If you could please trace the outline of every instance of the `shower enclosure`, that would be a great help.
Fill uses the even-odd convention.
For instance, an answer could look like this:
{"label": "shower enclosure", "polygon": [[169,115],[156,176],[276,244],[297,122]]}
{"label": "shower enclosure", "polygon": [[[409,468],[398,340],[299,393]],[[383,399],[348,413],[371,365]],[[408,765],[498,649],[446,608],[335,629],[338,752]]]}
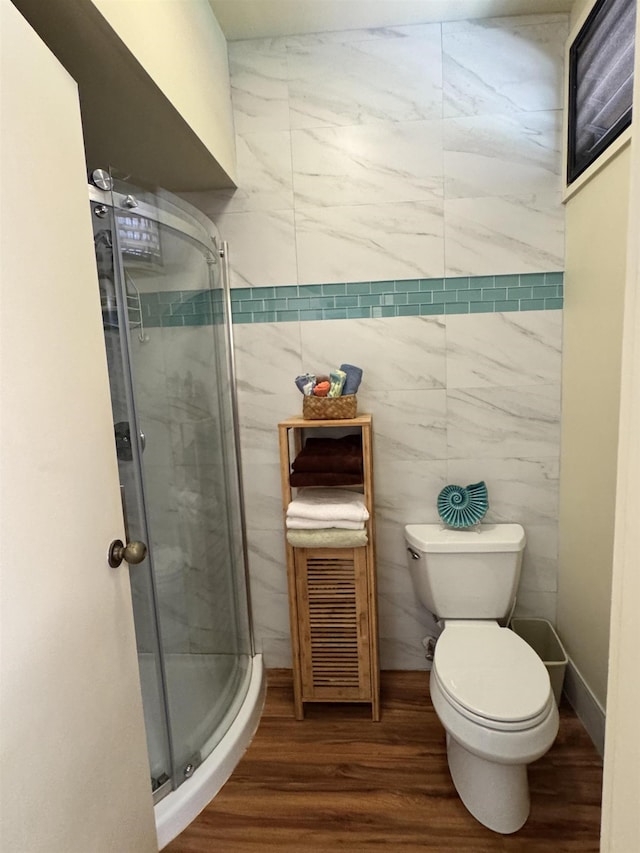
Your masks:
{"label": "shower enclosure", "polygon": [[90,196],[117,453],[128,541],[139,540],[147,544],[146,559],[130,568],[132,593],[152,788],[156,803],[192,776],[218,745],[243,706],[252,675],[252,647],[244,557],[240,485],[234,410],[229,305],[225,290],[221,246],[212,233],[213,226],[182,201],[165,193],[149,193],[114,181],[108,172],[94,173]]}

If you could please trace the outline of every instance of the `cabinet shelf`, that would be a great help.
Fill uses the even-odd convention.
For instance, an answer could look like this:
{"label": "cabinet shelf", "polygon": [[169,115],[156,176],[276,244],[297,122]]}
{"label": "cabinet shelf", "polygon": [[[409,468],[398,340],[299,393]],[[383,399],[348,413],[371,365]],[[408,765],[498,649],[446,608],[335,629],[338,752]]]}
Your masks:
{"label": "cabinet shelf", "polygon": [[292,649],[295,713],[296,719],[303,719],[305,702],[354,702],[371,704],[372,720],[380,720],[379,676],[375,547],[374,494],[372,456],[372,418],[368,413],[350,419],[309,421],[297,416],[278,423],[279,437],[284,530],[286,535],[286,512],[292,497],[290,478],[292,460],[302,449],[305,431],[330,431],[336,429],[361,433],[363,456],[363,477],[360,486],[369,515],[366,523],[367,545],[353,548],[295,548],[285,541],[286,552]]}

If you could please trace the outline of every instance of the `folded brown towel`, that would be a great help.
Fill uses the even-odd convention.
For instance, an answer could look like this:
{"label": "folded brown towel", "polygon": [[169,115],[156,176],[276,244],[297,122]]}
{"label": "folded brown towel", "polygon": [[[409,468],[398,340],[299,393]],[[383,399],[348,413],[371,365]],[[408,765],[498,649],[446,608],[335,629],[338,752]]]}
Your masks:
{"label": "folded brown towel", "polygon": [[290,485],[297,488],[301,487],[316,486],[340,486],[359,485],[363,483],[363,478],[362,474],[342,472],[311,472],[303,471],[290,473]]}
{"label": "folded brown towel", "polygon": [[320,437],[308,437],[305,443],[305,449],[313,450],[324,449],[332,449],[336,452],[345,452],[347,448],[362,448],[362,440],[360,434],[350,434],[338,438]]}
{"label": "folded brown towel", "polygon": [[360,435],[349,435],[338,439],[326,438],[309,438],[306,442],[304,447],[293,461],[292,468],[294,472],[350,473],[362,476],[362,444]]}

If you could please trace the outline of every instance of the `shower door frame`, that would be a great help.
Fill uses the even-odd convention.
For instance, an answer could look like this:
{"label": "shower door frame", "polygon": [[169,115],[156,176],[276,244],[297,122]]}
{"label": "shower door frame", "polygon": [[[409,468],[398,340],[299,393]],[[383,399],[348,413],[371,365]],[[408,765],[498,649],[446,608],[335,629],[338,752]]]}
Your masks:
{"label": "shower door frame", "polygon": [[[218,237],[198,221],[194,226],[188,220],[190,213],[179,208],[180,216],[159,205],[137,200],[134,208],[128,205],[129,195],[119,188],[103,190],[88,184],[90,206],[103,206],[108,209],[108,221],[112,231],[112,249],[114,273],[118,280],[116,287],[116,302],[120,335],[120,346],[123,362],[123,379],[130,426],[136,496],[140,507],[140,520],[148,550],[150,595],[154,616],[152,628],[159,652],[157,662],[162,709],[164,713],[163,732],[168,749],[170,778],[153,792],[154,805],[177,788],[186,780],[179,780],[181,770],[176,764],[176,750],[173,742],[168,680],[159,609],[160,601],[154,568],[153,544],[150,540],[147,503],[141,454],[144,449],[132,378],[131,348],[129,338],[132,329],[126,299],[120,297],[126,290],[125,266],[121,247],[118,240],[116,214],[129,212],[133,215],[143,217],[189,238],[214,255],[221,266],[220,288],[211,288],[212,292],[221,289],[223,295],[225,368],[230,390],[230,414],[232,422],[232,437],[235,463],[233,470],[237,486],[238,522],[240,529],[244,592],[242,604],[245,610],[248,648],[245,653],[252,661],[256,655],[250,599],[248,556],[240,448],[240,442],[231,315],[231,303],[228,267],[228,246],[224,242],[219,246]],[[153,198],[165,204],[172,202],[152,192]],[[121,486],[123,497],[123,513],[126,525],[127,518],[124,503],[124,491]],[[132,192],[139,192],[139,188],[131,185]]]}

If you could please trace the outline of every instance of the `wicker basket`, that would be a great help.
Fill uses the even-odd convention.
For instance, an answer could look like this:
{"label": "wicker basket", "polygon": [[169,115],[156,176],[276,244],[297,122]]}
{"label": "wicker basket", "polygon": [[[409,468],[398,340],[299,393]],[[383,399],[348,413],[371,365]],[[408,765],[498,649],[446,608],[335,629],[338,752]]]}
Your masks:
{"label": "wicker basket", "polygon": [[355,394],[338,397],[320,397],[312,395],[305,395],[303,398],[303,418],[311,420],[327,420],[346,419],[355,418],[357,411],[357,396]]}

